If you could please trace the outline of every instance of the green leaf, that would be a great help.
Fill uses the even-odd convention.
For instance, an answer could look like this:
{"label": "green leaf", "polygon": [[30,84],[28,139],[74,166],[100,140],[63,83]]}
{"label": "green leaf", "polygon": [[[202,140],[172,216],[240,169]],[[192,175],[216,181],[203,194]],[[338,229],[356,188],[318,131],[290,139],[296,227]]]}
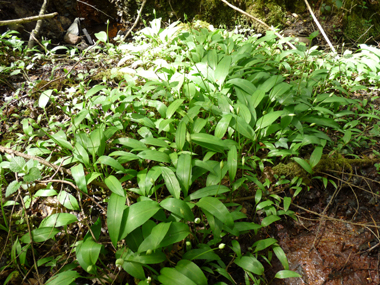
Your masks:
{"label": "green leaf", "polygon": [[119,162],[112,158],[108,156],[102,156],[98,158],[97,163],[104,164],[110,166],[119,171],[124,172],[125,170],[124,168]]}
{"label": "green leaf", "polygon": [[199,207],[206,210],[214,216],[223,222],[228,227],[233,228],[234,222],[232,218],[231,214],[226,207],[219,199],[212,197],[204,197],[197,203],[195,204]]}
{"label": "green leaf", "polygon": [[159,151],[151,150],[145,150],[139,153],[138,154],[139,157],[146,160],[151,160],[159,162],[168,163],[170,163],[170,157],[165,153]]}
{"label": "green leaf", "polygon": [[113,144],[120,144],[129,148],[136,150],[143,150],[147,149],[147,146],[143,143],[140,141],[130,138],[120,138],[113,141]]}
{"label": "green leaf", "polygon": [[205,187],[196,191],[189,195],[189,199],[192,200],[194,200],[209,196],[214,196],[216,195],[225,193],[230,191],[231,190],[227,187],[223,185],[213,185],[211,186]]}
{"label": "green leaf", "polygon": [[171,285],[175,284],[188,285],[196,285],[198,284],[192,281],[192,280],[176,270],[177,269],[171,268],[166,267],[162,269],[161,269],[159,277],[158,275],[158,280],[164,285]]}
{"label": "green leaf", "polygon": [[191,134],[191,140],[197,144],[201,146],[216,152],[224,153],[225,145],[222,140],[214,136],[208,134],[202,133],[198,133],[194,134]]}
{"label": "green leaf", "polygon": [[87,189],[86,178],[84,172],[83,166],[82,163],[71,168],[72,175],[76,184],[81,191],[85,193],[88,193]]}
{"label": "green leaf", "polygon": [[279,246],[275,246],[274,248],[273,246],[273,251],[283,266],[286,270],[289,270],[289,266],[288,261],[286,257],[286,255],[282,248]]}
{"label": "green leaf", "polygon": [[56,143],[63,148],[70,150],[73,150],[73,146],[67,141],[67,138],[65,132],[61,130],[62,131],[59,131],[55,134],[51,136],[54,142]]}
{"label": "green leaf", "polygon": [[216,138],[222,139],[224,136],[229,126],[230,122],[232,118],[232,115],[230,114],[224,114],[218,123],[215,129],[215,133],[214,134]]}
{"label": "green leaf", "polygon": [[266,238],[268,239],[263,239],[258,241],[253,244],[253,248],[254,246],[255,248],[254,252],[256,253],[257,252],[265,249],[277,243],[277,240],[273,238]]}
{"label": "green leaf", "polygon": [[183,188],[184,197],[187,197],[189,188],[192,182],[192,158],[190,154],[186,154],[184,153],[179,156],[177,165],[176,174],[179,181]]}
{"label": "green leaf", "polygon": [[220,260],[220,258],[209,246],[205,245],[203,245],[202,248],[197,249],[193,249],[189,251],[186,252],[182,257],[182,259],[193,260],[197,259],[216,260]]}
{"label": "green leaf", "polygon": [[107,177],[104,182],[112,192],[120,196],[125,197],[126,197],[126,192],[123,188],[119,180],[114,176],[111,175]]}
{"label": "green leaf", "polygon": [[261,275],[264,273],[264,268],[263,266],[255,257],[251,256],[244,256],[240,258],[238,258],[233,262],[242,268],[246,271],[248,271],[260,276]]}
{"label": "green leaf", "polygon": [[169,168],[165,167],[161,167],[162,173],[162,175],[165,181],[165,184],[170,194],[174,196],[173,197],[178,199],[180,198],[181,188],[176,176],[175,175],[173,171]]}
{"label": "green leaf", "polygon": [[187,204],[187,203],[181,200],[173,198],[168,198],[164,200],[160,203],[161,207],[188,221],[192,221],[194,220],[194,216],[190,208]]}
{"label": "green leaf", "polygon": [[149,250],[154,250],[160,247],[160,244],[166,235],[170,227],[171,223],[159,223],[159,224],[155,226],[152,230],[150,235],[141,243],[138,249],[138,252],[143,252]]}
{"label": "green leaf", "polygon": [[286,212],[288,210],[291,203],[291,199],[292,201],[291,197],[284,197],[283,203],[284,205],[284,211]]}
{"label": "green leaf", "polygon": [[51,89],[47,90],[46,90],[42,92],[39,98],[38,107],[39,105],[39,107],[44,109],[47,105],[49,101],[52,94],[53,90],[49,90]]}
{"label": "green leaf", "polygon": [[13,181],[8,185],[6,190],[5,197],[7,197],[11,195],[17,191],[22,184],[22,182],[18,182],[15,180]]}
{"label": "green leaf", "polygon": [[161,139],[154,138],[150,137],[148,137],[143,139],[140,141],[147,145],[151,145],[159,147],[167,148],[169,147],[168,143]]}
{"label": "green leaf", "polygon": [[88,91],[87,92],[85,96],[87,100],[90,96],[91,97],[97,93],[101,90],[106,88],[106,86],[100,85],[96,85],[93,87]]}
{"label": "green leaf", "polygon": [[36,167],[32,167],[29,171],[23,178],[24,181],[29,183],[34,181],[37,180],[41,179],[41,175],[40,170]]}
{"label": "green leaf", "polygon": [[172,117],[172,116],[177,110],[184,101],[184,99],[178,99],[176,100],[169,105],[166,112],[166,118],[169,119]]}
{"label": "green leaf", "polygon": [[145,275],[143,267],[141,264],[134,262],[124,262],[122,266],[125,271],[132,276],[138,279],[142,280],[146,278]]}
{"label": "green leaf", "polygon": [[242,118],[238,116],[235,116],[235,118],[233,122],[233,128],[239,133],[245,137],[251,140],[254,140],[255,138],[255,133],[251,126]]}
{"label": "green leaf", "polygon": [[108,202],[107,215],[107,223],[109,234],[111,240],[113,245],[116,246],[116,245],[119,240],[119,238],[123,216],[125,206],[126,198],[122,196],[112,193]]}
{"label": "green leaf", "polygon": [[186,123],[183,118],[178,125],[176,132],[175,140],[177,147],[179,150],[183,150],[184,144],[185,146],[186,138]]}
{"label": "green leaf", "polygon": [[22,171],[24,166],[25,166],[25,162],[24,158],[16,156],[12,158],[9,164],[9,169],[13,172],[17,173]]}
{"label": "green leaf", "polygon": [[313,172],[311,167],[309,163],[301,158],[297,157],[293,157],[292,159],[298,163],[302,168],[310,174],[314,173]]}
{"label": "green leaf", "polygon": [[40,224],[39,228],[50,227],[58,227],[65,226],[67,225],[78,221],[77,217],[73,214],[65,213],[55,213],[57,214],[53,214],[42,220],[41,224]]}
{"label": "green leaf", "polygon": [[237,160],[238,162],[237,155],[237,150],[235,146],[232,146],[229,151],[228,154],[227,163],[229,175],[230,181],[231,184],[233,182],[236,176],[237,170]]}
{"label": "green leaf", "polygon": [[249,94],[253,94],[255,92],[256,88],[254,84],[253,85],[250,81],[243,79],[239,78],[235,78],[226,82],[226,84],[231,84],[241,89],[245,92]]}
{"label": "green leaf", "polygon": [[74,148],[73,151],[73,155],[77,160],[81,162],[87,166],[91,165],[90,164],[90,162],[88,154],[85,148],[80,143],[76,143]]}
{"label": "green leaf", "polygon": [[315,148],[310,157],[310,161],[309,161],[311,168],[314,168],[319,162],[322,156],[323,152],[323,147],[321,146],[319,146]]}
{"label": "green leaf", "polygon": [[275,278],[282,279],[295,277],[296,279],[297,277],[301,278],[302,276],[296,272],[288,270],[284,270],[277,272],[275,276]]}
{"label": "green leaf", "polygon": [[89,273],[94,273],[88,271],[89,266],[95,266],[96,263],[99,257],[100,252],[102,248],[102,245],[97,243],[91,239],[87,239],[86,241],[78,245],[76,249],[76,256],[79,263],[81,267]]}
{"label": "green leaf", "polygon": [[81,277],[79,273],[75,271],[66,271],[57,274],[49,279],[46,284],[47,285],[71,285],[76,279],[77,278]]}
{"label": "green leaf", "polygon": [[186,276],[198,285],[206,285],[208,284],[207,279],[202,270],[194,263],[188,260],[183,259],[181,260],[180,260],[175,268],[175,269],[181,273]]}
{"label": "green leaf", "polygon": [[219,86],[219,88],[220,90],[223,85],[225,80],[229,72],[229,70],[231,63],[231,56],[226,56],[228,55],[224,56],[222,60],[220,61],[215,70],[214,77],[216,82]]}
{"label": "green leaf", "polygon": [[181,241],[185,239],[190,233],[189,227],[187,224],[180,222],[173,222],[170,227],[169,231],[168,232],[162,241],[160,245],[160,247],[165,247]]}
{"label": "green leaf", "polygon": [[257,89],[252,95],[251,97],[250,104],[253,108],[257,108],[257,107],[261,102],[262,100],[265,96],[265,92],[261,89]]}
{"label": "green leaf", "polygon": [[57,197],[58,201],[65,207],[70,210],[80,210],[79,205],[76,198],[72,195],[63,190],[62,190]]}
{"label": "green leaf", "polygon": [[154,215],[161,208],[157,202],[150,200],[141,201],[136,203],[132,205],[128,208],[128,212],[126,217],[123,217],[123,221],[121,227],[121,232],[120,239],[122,239],[127,236],[127,235],[138,227],[142,225]]}
{"label": "green leaf", "polygon": [[274,111],[267,114],[263,116],[257,120],[256,125],[257,129],[263,129],[270,125],[271,125],[282,115],[284,111],[282,110],[280,111]]}
{"label": "green leaf", "polygon": [[[60,232],[60,230],[52,227],[43,227],[45,228],[40,228],[32,230],[31,235],[32,233],[32,238],[34,242],[43,242],[49,239],[54,237],[56,234]],[[29,233],[26,234],[19,240],[24,243],[29,243],[31,242]]]}
{"label": "green leaf", "polygon": [[266,217],[261,221],[261,225],[262,227],[266,227],[273,223],[274,222],[279,221],[277,220],[281,220],[281,218],[276,215],[272,215],[267,217]]}

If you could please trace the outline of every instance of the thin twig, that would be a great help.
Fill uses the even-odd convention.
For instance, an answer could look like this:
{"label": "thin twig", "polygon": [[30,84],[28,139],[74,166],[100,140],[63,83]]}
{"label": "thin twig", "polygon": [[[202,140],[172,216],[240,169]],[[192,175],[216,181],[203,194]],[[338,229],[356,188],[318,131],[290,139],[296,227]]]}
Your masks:
{"label": "thin twig", "polygon": [[126,33],[122,39],[124,42],[125,40],[136,26],[140,18],[141,14],[142,11],[146,2],[146,0],[144,0],[141,6],[140,10],[138,10],[138,15],[133,25],[130,30]]}
{"label": "thin twig", "polygon": [[35,21],[42,20],[55,17],[55,16],[59,14],[56,12],[52,13],[43,15],[35,16],[19,19],[10,20],[0,21],[0,26],[16,24],[26,23]]}
{"label": "thin twig", "polygon": [[333,52],[333,53],[337,53],[335,49],[328,38],[319,22],[315,16],[307,0],[304,0],[309,11],[311,15],[317,26],[321,32],[325,39],[328,44]]}
{"label": "thin twig", "polygon": [[[256,21],[267,28],[268,29],[272,30],[275,34],[277,36],[281,39],[284,39],[284,37],[277,32],[276,31],[275,29],[269,26],[265,23],[259,19],[249,14],[242,10],[231,4],[225,0],[220,0],[224,3],[233,9],[254,20]],[[292,44],[290,42],[286,42],[292,49],[296,49],[296,47]]]}
{"label": "thin twig", "polygon": [[[28,49],[32,49],[34,45],[34,38],[37,37],[40,31],[42,24],[43,19],[39,19],[36,24],[35,30],[34,28],[32,31],[29,40],[28,45]],[[40,10],[39,16],[40,14],[40,16],[44,15],[48,5],[48,0],[44,0],[44,1]]]}
{"label": "thin twig", "polygon": [[76,1],[79,2],[85,5],[87,5],[91,7],[101,13],[107,16],[108,17],[113,18],[111,19],[115,19],[113,17],[107,14],[94,6],[82,1],[78,0]]}

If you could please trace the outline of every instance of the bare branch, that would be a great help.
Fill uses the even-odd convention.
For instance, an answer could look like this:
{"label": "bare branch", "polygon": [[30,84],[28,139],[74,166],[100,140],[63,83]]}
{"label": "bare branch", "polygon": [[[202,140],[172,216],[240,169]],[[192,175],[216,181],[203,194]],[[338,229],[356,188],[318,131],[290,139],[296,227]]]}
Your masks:
{"label": "bare branch", "polygon": [[53,13],[52,13],[44,15],[34,16],[25,18],[10,20],[0,21],[0,26],[16,24],[19,24],[31,22],[35,21],[42,20],[55,17],[59,13],[55,12]]}

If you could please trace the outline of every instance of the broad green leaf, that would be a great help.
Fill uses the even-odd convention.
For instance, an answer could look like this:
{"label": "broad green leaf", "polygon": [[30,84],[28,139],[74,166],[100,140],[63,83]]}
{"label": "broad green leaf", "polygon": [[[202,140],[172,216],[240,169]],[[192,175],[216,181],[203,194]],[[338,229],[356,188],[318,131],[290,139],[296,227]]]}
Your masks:
{"label": "broad green leaf", "polygon": [[309,163],[303,159],[298,157],[293,157],[292,159],[298,163],[302,168],[310,174],[314,173],[313,172],[311,167]]}
{"label": "broad green leaf", "polygon": [[114,159],[108,156],[102,156],[98,158],[97,163],[98,163],[110,166],[114,168],[116,170],[123,172],[125,171],[124,167],[117,161]]}
{"label": "broad green leaf", "polygon": [[65,148],[69,150],[73,150],[73,146],[67,141],[67,137],[64,131],[61,130],[51,136],[54,142],[56,143],[63,148]]}
{"label": "broad green leaf", "polygon": [[162,252],[156,251],[151,254],[147,255],[146,253],[135,253],[129,256],[128,256],[123,260],[131,262],[136,262],[142,264],[156,264],[161,263],[167,259],[165,254]]}
{"label": "broad green leaf", "polygon": [[127,213],[122,222],[121,229],[120,239],[124,239],[127,235],[138,227],[142,225],[154,215],[160,208],[158,203],[154,201],[150,200],[144,200],[146,201],[141,201],[134,204],[128,207],[128,211],[124,211]]}
{"label": "broad green leaf", "polygon": [[264,268],[263,266],[255,257],[251,256],[244,256],[240,258],[238,258],[233,262],[242,268],[246,271],[248,271],[260,276],[261,275],[264,273]]}
{"label": "broad green leaf", "polygon": [[279,221],[277,220],[281,220],[281,218],[276,215],[272,215],[267,217],[266,217],[261,221],[261,225],[262,227],[266,227],[273,223],[274,222]]}
{"label": "broad green leaf", "polygon": [[222,139],[224,136],[229,126],[230,122],[232,118],[232,115],[230,114],[224,114],[218,123],[215,129],[215,134],[214,132],[216,138]]}
{"label": "broad green leaf", "polygon": [[237,160],[238,162],[237,154],[237,150],[235,146],[232,146],[229,151],[228,154],[227,163],[229,175],[230,181],[231,184],[233,182],[236,176],[237,170]]}
{"label": "broad green leaf", "polygon": [[197,249],[193,249],[189,251],[186,252],[182,257],[182,259],[193,260],[197,259],[216,260],[220,260],[220,258],[209,246],[205,245],[203,245],[202,248]]}
{"label": "broad green leaf", "polygon": [[71,285],[76,279],[77,278],[81,277],[79,273],[75,271],[67,271],[56,274],[47,281],[46,285]]}
{"label": "broad green leaf", "polygon": [[171,223],[159,223],[159,224],[155,226],[152,230],[150,235],[141,243],[138,249],[138,252],[143,252],[149,250],[154,250],[160,247],[160,244],[166,235],[170,227]]}
{"label": "broad green leaf", "polygon": [[137,150],[143,150],[147,149],[147,146],[143,143],[140,141],[130,138],[118,138],[120,139],[115,139],[113,142],[113,144],[120,144],[129,148]]}
{"label": "broad green leaf", "polygon": [[90,96],[91,97],[101,90],[106,88],[106,86],[100,85],[96,85],[93,87],[88,91],[87,92],[85,96],[87,100]]}
{"label": "broad green leaf", "polygon": [[179,199],[171,198],[167,198],[160,203],[160,206],[165,209],[188,221],[192,221],[194,220],[194,216],[190,208],[187,204],[187,203]]}
{"label": "broad green leaf", "polygon": [[181,188],[176,176],[175,175],[173,171],[169,168],[165,167],[161,167],[162,173],[162,175],[165,181],[165,184],[170,194],[174,196],[173,197],[178,199],[180,198]]}
{"label": "broad green leaf", "polygon": [[188,260],[184,259],[180,260],[175,268],[175,269],[181,273],[186,276],[198,285],[206,285],[208,284],[207,279],[202,270],[194,263]]}
{"label": "broad green leaf", "polygon": [[178,99],[176,100],[169,105],[166,112],[166,118],[169,119],[172,117],[172,116],[177,110],[184,101],[184,99]]}
{"label": "broad green leaf", "polygon": [[189,195],[189,199],[192,200],[200,199],[201,198],[210,196],[214,196],[225,193],[230,191],[231,190],[227,187],[223,185],[215,185],[211,186],[205,187],[196,191]]}
{"label": "broad green leaf", "polygon": [[45,197],[56,196],[58,194],[55,190],[51,189],[41,189],[36,192],[34,196],[37,197]]}
{"label": "broad green leaf", "polygon": [[348,144],[351,139],[352,135],[352,134],[351,130],[348,130],[344,132],[344,135],[342,139],[345,144]]}
{"label": "broad green leaf", "polygon": [[231,228],[233,227],[234,222],[232,218],[231,214],[226,207],[219,199],[212,197],[204,197],[197,203],[195,204],[199,207],[206,210],[214,216],[216,217],[223,222],[227,226]]}
{"label": "broad green leaf", "polygon": [[13,156],[9,164],[9,168],[11,171],[16,173],[22,171],[24,166],[26,165],[24,158],[17,156],[14,157]]}
{"label": "broad green leaf", "polygon": [[202,133],[199,133],[195,134],[191,134],[191,141],[201,146],[216,152],[224,153],[224,150],[225,146],[222,140],[214,136],[208,134]]}
{"label": "broad green leaf", "polygon": [[225,80],[229,72],[229,70],[231,63],[231,56],[225,55],[221,61],[220,61],[215,70],[214,79],[215,77],[216,82],[219,86],[219,88],[220,90],[223,85]]}
{"label": "broad green leaf", "polygon": [[7,197],[11,195],[17,191],[22,184],[22,182],[18,182],[15,180],[13,181],[8,185],[6,190],[5,197]]}
{"label": "broad green leaf", "polygon": [[116,245],[119,240],[119,238],[121,226],[125,206],[126,198],[122,196],[112,193],[110,197],[108,202],[107,215],[107,224],[109,235],[113,245],[116,246]]}
{"label": "broad green leaf", "polygon": [[93,238],[91,237],[94,236],[95,240],[98,240],[100,236],[102,228],[102,220],[99,216],[95,223],[91,226],[91,232],[90,230],[88,231],[87,232],[83,240],[85,241],[89,238]]}
{"label": "broad green leaf", "polygon": [[74,148],[73,151],[73,156],[79,161],[83,163],[87,166],[91,165],[90,164],[90,162],[88,154],[86,150],[80,143],[76,143]]}
{"label": "broad green leaf", "polygon": [[78,210],[80,209],[79,206],[77,199],[71,194],[66,192],[67,191],[62,190],[58,195],[57,198],[60,203],[65,207],[70,210]]}
{"label": "broad green leaf", "polygon": [[27,182],[35,182],[33,181],[37,180],[41,179],[41,175],[40,170],[36,167],[32,167],[29,171],[23,178],[24,181]]}
{"label": "broad green leaf", "polygon": [[255,133],[251,126],[242,118],[238,116],[235,116],[235,117],[232,124],[233,127],[237,132],[238,133],[251,140],[254,140],[255,138]]}
{"label": "broad green leaf", "polygon": [[319,126],[324,127],[330,127],[334,129],[338,129],[340,128],[339,124],[332,119],[328,118],[321,117],[309,115],[301,119],[301,121],[304,121],[312,124],[313,123],[314,123]]}
{"label": "broad green leaf", "polygon": [[159,151],[151,150],[145,150],[139,153],[138,154],[138,155],[141,159],[157,161],[157,162],[170,163],[170,157],[165,153]]}
{"label": "broad green leaf", "polygon": [[196,285],[198,284],[192,281],[192,280],[173,268],[170,268],[166,267],[162,269],[161,268],[160,274],[158,277],[159,282],[164,285],[171,285],[175,284],[188,285]]}
{"label": "broad green leaf", "polygon": [[138,279],[142,280],[146,278],[145,275],[143,267],[141,264],[134,262],[124,262],[122,266],[125,271],[132,276]]}
{"label": "broad green leaf", "polygon": [[232,246],[229,247],[234,251],[238,258],[240,258],[242,255],[241,251],[241,247],[238,241],[236,240],[232,240],[231,242]]}
{"label": "broad green leaf", "polygon": [[187,224],[180,222],[172,222],[170,228],[160,245],[160,247],[165,247],[181,241],[185,239],[190,233],[189,227]]}
{"label": "broad green leaf", "polygon": [[274,111],[267,114],[263,116],[257,120],[256,125],[257,129],[263,129],[272,124],[282,115],[284,111],[282,110],[280,111]]}
{"label": "broad green leaf", "polygon": [[[238,78],[234,78],[227,81],[226,84],[231,84],[241,89],[245,92],[251,95],[252,94],[255,92],[256,88],[254,84],[253,84],[249,81],[245,79]],[[243,100],[242,102],[244,102]]]}
{"label": "broad green leaf", "polygon": [[107,177],[104,182],[112,192],[120,196],[125,197],[126,197],[126,192],[123,188],[119,180],[114,176],[111,175]]}
{"label": "broad green leaf", "polygon": [[322,156],[323,152],[323,147],[321,146],[319,146],[315,148],[310,157],[309,163],[310,163],[311,168],[314,168],[319,162]]}
{"label": "broad green leaf", "polygon": [[186,123],[183,118],[178,125],[176,132],[175,140],[177,147],[179,150],[183,150],[184,144],[185,146],[186,138],[186,131],[187,131],[186,127]]}
{"label": "broad green leaf", "polygon": [[120,151],[117,151],[110,153],[109,156],[118,156],[120,157],[116,160],[121,164],[126,163],[133,160],[137,160],[140,158],[137,155],[130,152]]}
{"label": "broad green leaf", "polygon": [[167,148],[169,147],[168,143],[161,139],[154,138],[150,137],[147,137],[143,139],[140,141],[147,145],[151,145],[159,147]]}
{"label": "broad green leaf", "polygon": [[44,109],[47,105],[50,99],[50,98],[52,95],[53,90],[49,90],[51,89],[47,90],[46,90],[42,92],[39,98],[39,99],[38,105],[39,107]]}
{"label": "broad green leaf", "polygon": [[284,270],[277,272],[275,276],[275,278],[281,279],[290,278],[301,278],[302,276],[296,272],[289,270]]}
{"label": "broad green leaf", "polygon": [[88,147],[89,154],[90,153],[94,155],[102,156],[104,153],[106,145],[105,144],[104,130],[100,128],[97,128],[91,132],[90,137],[90,144]]}
{"label": "broad green leaf", "polygon": [[253,244],[253,248],[254,246],[255,248],[254,252],[256,253],[257,252],[265,249],[277,243],[277,240],[273,238],[269,238],[265,239],[262,239],[258,241]]}
{"label": "broad green leaf", "polygon": [[286,257],[286,255],[282,248],[280,246],[276,246],[272,248],[273,251],[283,266],[286,270],[289,270],[289,266],[288,261]]}
{"label": "broad green leaf", "polygon": [[210,67],[211,67],[214,71],[218,63],[218,57],[215,49],[212,49],[208,51],[207,56],[207,62]]}
{"label": "broad green leaf", "polygon": [[42,220],[41,224],[40,224],[39,228],[50,227],[58,227],[65,226],[67,225],[78,221],[77,217],[73,214],[65,213],[55,213],[57,214],[53,214]]}
{"label": "broad green leaf", "polygon": [[[56,234],[60,232],[60,230],[52,227],[47,227],[43,228],[40,228],[32,230],[31,234],[34,242],[43,242],[49,239],[54,237]],[[19,240],[24,243],[29,243],[31,242],[29,233],[26,234]]]}
{"label": "broad green leaf", "polygon": [[88,193],[87,188],[86,180],[84,172],[83,165],[81,164],[79,164],[71,168],[72,175],[76,184],[81,191],[85,193]]}
{"label": "broad green leaf", "polygon": [[288,210],[291,203],[291,197],[284,197],[283,203],[284,205],[284,211],[286,212]]}
{"label": "broad green leaf", "polygon": [[189,188],[192,182],[192,158],[190,154],[186,154],[184,153],[179,156],[176,171],[176,175],[179,181],[183,188],[184,197],[187,197]]}
{"label": "broad green leaf", "polygon": [[76,256],[79,263],[81,267],[89,273],[93,273],[88,271],[89,266],[93,265],[93,267],[96,263],[99,257],[100,251],[102,247],[102,245],[97,243],[91,239],[87,239],[86,241],[78,245],[76,249]]}

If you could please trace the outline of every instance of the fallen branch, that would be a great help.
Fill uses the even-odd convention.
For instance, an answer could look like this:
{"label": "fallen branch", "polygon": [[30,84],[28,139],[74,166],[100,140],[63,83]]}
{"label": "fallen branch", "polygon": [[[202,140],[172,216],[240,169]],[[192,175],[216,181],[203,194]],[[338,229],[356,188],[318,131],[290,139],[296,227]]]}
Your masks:
{"label": "fallen branch", "polygon": [[146,0],[144,0],[139,11],[138,10],[138,15],[133,25],[129,31],[123,36],[122,40],[125,41],[125,40],[132,31],[136,26],[140,18],[141,14],[142,11],[146,2]]}
{"label": "fallen branch", "polygon": [[312,17],[318,28],[321,32],[325,39],[328,44],[333,52],[334,53],[336,53],[336,51],[332,44],[328,38],[319,22],[315,16],[307,0],[304,0],[309,11]]}
{"label": "fallen branch", "polygon": [[[34,45],[35,41],[34,39],[37,38],[41,28],[42,24],[42,19],[39,19],[36,24],[36,25],[35,29],[33,29],[30,35],[29,41],[28,44],[28,49],[32,49]],[[39,14],[40,16],[44,15],[48,5],[48,0],[44,0]]]}
{"label": "fallen branch", "polygon": [[[275,29],[267,25],[267,24],[253,16],[238,8],[231,4],[225,0],[220,0],[224,3],[233,9],[254,20],[256,21],[268,29],[273,31],[277,37],[278,36],[281,39],[285,38],[277,32],[276,31]],[[292,44],[290,42],[286,42],[292,49],[296,49],[296,47]]]}
{"label": "fallen branch", "polygon": [[44,15],[34,16],[25,18],[10,20],[0,21],[0,26],[16,24],[19,24],[31,22],[35,21],[42,20],[55,17],[59,13],[55,12],[53,13],[52,13]]}

